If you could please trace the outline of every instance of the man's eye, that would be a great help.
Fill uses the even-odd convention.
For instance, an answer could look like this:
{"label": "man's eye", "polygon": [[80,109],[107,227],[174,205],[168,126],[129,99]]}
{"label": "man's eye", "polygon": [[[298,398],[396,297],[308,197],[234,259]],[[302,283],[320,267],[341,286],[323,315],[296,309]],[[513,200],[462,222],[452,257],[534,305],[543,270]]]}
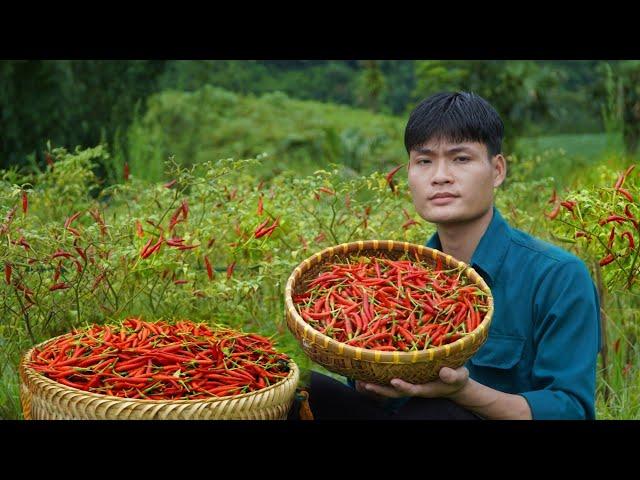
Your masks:
{"label": "man's eye", "polygon": [[422,158],[424,159],[420,159],[416,162],[420,164],[421,163],[426,164],[431,163],[431,160],[427,159],[426,159]]}
{"label": "man's eye", "polygon": [[463,163],[471,159],[469,158],[471,157],[456,157],[455,161],[456,160],[460,162],[464,162]]}

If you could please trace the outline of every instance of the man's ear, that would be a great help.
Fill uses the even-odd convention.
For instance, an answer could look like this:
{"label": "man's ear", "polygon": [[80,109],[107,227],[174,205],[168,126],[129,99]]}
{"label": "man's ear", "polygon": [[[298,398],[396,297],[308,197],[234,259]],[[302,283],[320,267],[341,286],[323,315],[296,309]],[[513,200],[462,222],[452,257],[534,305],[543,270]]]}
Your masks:
{"label": "man's ear", "polygon": [[494,178],[493,184],[495,188],[499,187],[504,181],[506,177],[507,169],[507,163],[505,158],[501,153],[493,157],[492,162]]}

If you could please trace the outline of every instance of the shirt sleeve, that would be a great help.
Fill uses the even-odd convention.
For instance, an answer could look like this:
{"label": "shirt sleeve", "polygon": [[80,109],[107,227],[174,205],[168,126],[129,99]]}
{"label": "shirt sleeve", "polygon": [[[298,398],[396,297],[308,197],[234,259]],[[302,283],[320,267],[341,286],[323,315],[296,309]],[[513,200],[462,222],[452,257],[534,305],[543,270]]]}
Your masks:
{"label": "shirt sleeve", "polygon": [[534,305],[533,337],[536,354],[532,370],[532,383],[535,387],[530,391],[520,393],[526,400],[531,408],[533,419],[595,419],[595,392],[597,357],[600,347],[600,307],[596,288],[584,263],[578,260],[556,264],[548,273],[539,286]]}

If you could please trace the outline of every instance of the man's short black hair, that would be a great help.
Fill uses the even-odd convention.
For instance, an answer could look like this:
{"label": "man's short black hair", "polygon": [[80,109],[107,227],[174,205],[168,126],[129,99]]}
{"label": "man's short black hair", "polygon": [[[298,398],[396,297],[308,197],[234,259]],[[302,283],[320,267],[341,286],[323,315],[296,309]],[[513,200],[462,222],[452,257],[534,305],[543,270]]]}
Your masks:
{"label": "man's short black hair", "polygon": [[446,140],[453,142],[473,141],[485,144],[490,158],[501,153],[504,130],[504,124],[495,109],[484,99],[476,94],[468,92],[441,92],[424,99],[411,113],[405,131],[405,146],[408,152],[432,139]]}

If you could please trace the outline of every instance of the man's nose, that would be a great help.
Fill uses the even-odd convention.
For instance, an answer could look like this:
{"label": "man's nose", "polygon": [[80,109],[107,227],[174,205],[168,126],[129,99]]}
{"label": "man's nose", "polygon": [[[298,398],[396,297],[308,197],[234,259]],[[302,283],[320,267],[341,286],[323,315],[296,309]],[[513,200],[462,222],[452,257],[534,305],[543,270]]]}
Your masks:
{"label": "man's nose", "polygon": [[438,184],[443,183],[449,183],[453,180],[449,166],[446,161],[442,161],[436,163],[436,169],[432,178],[432,183]]}

